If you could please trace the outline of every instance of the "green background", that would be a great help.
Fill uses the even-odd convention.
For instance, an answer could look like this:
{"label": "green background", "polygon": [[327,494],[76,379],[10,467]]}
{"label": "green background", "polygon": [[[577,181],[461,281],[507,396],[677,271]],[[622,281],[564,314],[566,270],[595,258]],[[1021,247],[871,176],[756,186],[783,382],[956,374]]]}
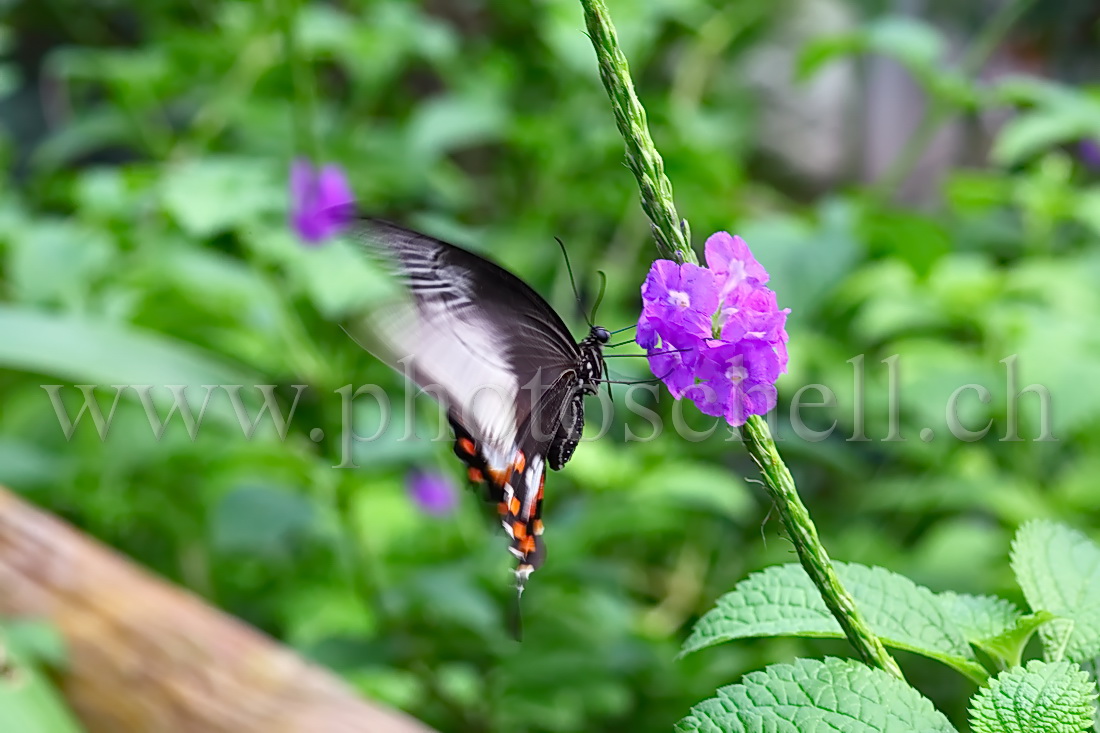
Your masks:
{"label": "green background", "polygon": [[[0,210],[0,482],[337,672],[367,696],[409,711],[442,731],[661,731],[741,673],[800,655],[849,654],[842,642],[779,640],[739,642],[675,658],[696,618],[749,572],[794,559],[742,448],[723,426],[706,440],[688,440],[670,429],[674,412],[696,431],[714,424],[691,407],[639,397],[666,420],[662,436],[623,444],[623,425],[649,436],[618,385],[610,436],[582,445],[566,469],[547,478],[547,560],[524,594],[524,643],[509,638],[509,556],[490,509],[468,491],[450,517],[425,516],[410,500],[403,482],[412,466],[462,475],[446,441],[383,439],[354,448],[359,469],[340,469],[341,386],[377,383],[400,396],[400,380],[347,339],[335,321],[383,288],[375,274],[339,247],[304,249],[286,227],[288,163],[299,154],[344,166],[362,207],[490,255],[531,283],[584,334],[555,236],[564,241],[588,303],[604,270],[608,291],[597,320],[614,329],[636,321],[641,283],[656,254],[575,1],[308,2],[299,9],[273,2],[51,3],[10,3],[4,11],[0,156],[6,166]],[[811,3],[622,2],[610,4],[682,214],[690,221],[697,249],[717,229],[741,234],[768,268],[781,306],[790,308],[790,373],[781,378],[776,427],[782,452],[834,558],[884,566],[937,590],[1003,594],[1022,604],[1005,561],[1014,527],[1031,517],[1052,517],[1089,531],[1098,516],[1096,416],[1100,407],[1100,187],[1075,143],[1100,132],[1098,89],[1074,84],[1096,59],[1059,40],[1076,5],[1026,18],[1027,34],[994,38],[1009,50],[1025,43],[1058,82],[943,71],[951,47],[983,35],[985,17],[935,16],[951,33],[887,17],[880,3],[849,4],[850,30],[815,43],[789,29]],[[754,53],[778,41],[807,79],[844,63],[853,71],[852,104],[866,91],[871,58],[894,57],[953,120],[999,120],[982,148],[948,160],[936,182],[899,194],[893,181],[862,182],[857,128],[842,136],[857,152],[828,179],[814,180],[766,149],[768,101],[801,84],[780,75],[776,94],[763,93],[746,71]],[[85,419],[66,441],[43,384],[97,384],[106,411],[116,384],[273,384],[284,405],[307,384],[285,440],[265,426],[248,440],[222,393],[193,442],[175,421],[157,441],[133,392],[122,397],[105,441]],[[909,680],[961,726],[972,684],[929,661],[899,653]],[[1020,387],[1037,382],[1050,392],[1054,442],[1039,441],[1036,395],[1020,398],[1020,441],[1007,441],[1006,358],[1016,355]],[[810,427],[838,426],[826,441],[799,440],[789,424],[789,400],[807,383],[831,387],[838,406],[805,411]],[[951,440],[944,413],[953,390],[969,383],[989,388],[989,404],[961,397],[961,420],[971,428],[995,421],[984,440]],[[850,441],[856,424],[852,360],[863,356],[866,441]],[[887,442],[890,396],[885,359],[897,354],[900,440]],[[409,416],[423,437],[435,434],[435,406],[423,400]],[[617,379],[649,378],[643,359],[611,362]],[[361,435],[379,418],[364,401],[355,412]],[[287,23],[297,31],[293,55],[284,42]],[[1098,35],[1083,15],[1074,32]],[[67,389],[70,416],[80,403]]]}

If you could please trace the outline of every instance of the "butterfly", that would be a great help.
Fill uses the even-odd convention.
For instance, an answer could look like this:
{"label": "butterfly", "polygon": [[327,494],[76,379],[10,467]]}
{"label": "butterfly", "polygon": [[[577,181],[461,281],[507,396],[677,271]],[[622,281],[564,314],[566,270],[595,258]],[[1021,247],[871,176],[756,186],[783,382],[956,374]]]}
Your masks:
{"label": "butterfly", "polygon": [[462,248],[377,218],[353,219],[344,236],[387,266],[406,293],[344,328],[365,349],[407,376],[444,406],[455,435],[454,452],[466,465],[469,480],[488,486],[489,498],[497,503],[502,524],[517,562],[515,574],[518,593],[544,559],[542,508],[546,468],[561,469],[571,458],[580,440],[584,422],[584,396],[596,394],[606,369],[602,349],[611,336],[607,329],[595,326],[577,343],[558,313],[526,283],[495,263]]}

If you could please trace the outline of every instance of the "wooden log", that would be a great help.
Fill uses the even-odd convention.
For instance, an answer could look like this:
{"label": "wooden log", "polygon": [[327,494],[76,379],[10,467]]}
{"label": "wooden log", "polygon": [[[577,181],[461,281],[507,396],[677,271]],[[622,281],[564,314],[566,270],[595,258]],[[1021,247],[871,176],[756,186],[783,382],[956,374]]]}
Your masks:
{"label": "wooden log", "polygon": [[406,715],[364,701],[335,676],[301,658],[240,621],[208,605],[193,594],[162,581],[105,546],[0,487],[0,616],[48,620],[57,627],[67,643],[69,661],[61,676],[61,689],[89,733],[300,733],[431,733],[431,729]]}

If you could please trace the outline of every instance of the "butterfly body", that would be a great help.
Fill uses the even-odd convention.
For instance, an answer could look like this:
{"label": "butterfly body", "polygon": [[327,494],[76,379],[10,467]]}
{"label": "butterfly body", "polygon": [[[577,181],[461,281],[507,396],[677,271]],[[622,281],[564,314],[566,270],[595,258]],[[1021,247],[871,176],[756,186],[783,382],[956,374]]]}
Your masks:
{"label": "butterfly body", "polygon": [[597,394],[604,367],[602,348],[610,338],[608,330],[595,326],[578,344],[558,314],[539,295],[516,276],[484,258],[450,244],[378,219],[359,219],[352,228],[352,238],[385,264],[405,287],[409,297],[344,328],[361,344],[445,404],[455,436],[454,452],[467,466],[467,477],[488,487],[489,498],[496,502],[511,553],[517,558],[516,578],[519,589],[544,558],[542,507],[546,468],[561,469],[572,456],[581,438],[584,420],[584,396]]}

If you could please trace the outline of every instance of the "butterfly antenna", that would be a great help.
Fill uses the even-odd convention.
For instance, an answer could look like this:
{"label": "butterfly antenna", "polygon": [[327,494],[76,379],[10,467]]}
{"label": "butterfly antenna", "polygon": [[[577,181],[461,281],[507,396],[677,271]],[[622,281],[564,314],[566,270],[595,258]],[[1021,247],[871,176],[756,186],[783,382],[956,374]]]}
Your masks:
{"label": "butterfly antenna", "polygon": [[588,320],[590,325],[595,322],[596,314],[603,300],[606,290],[607,278],[605,273],[601,270],[597,272],[600,278],[600,284],[597,295],[591,312],[591,316]]}
{"label": "butterfly antenna", "polygon": [[693,350],[690,348],[683,349],[673,349],[640,354],[604,354],[603,359],[614,358],[645,358],[667,354],[687,352]]}
{"label": "butterfly antenna", "polygon": [[615,380],[609,379],[595,380],[608,384],[617,384],[632,385],[658,383],[666,377],[656,377],[652,379],[640,380]]}
{"label": "butterfly antenna", "polygon": [[608,332],[612,335],[615,335],[637,327],[637,323],[615,330]]}
{"label": "butterfly antenna", "polygon": [[[555,236],[555,241],[558,243],[563,255],[571,285],[576,300],[580,305],[581,301],[579,292],[577,288],[571,265],[566,248],[563,242],[560,238]],[[585,313],[586,320],[589,326],[592,327],[592,322],[587,317]]]}

